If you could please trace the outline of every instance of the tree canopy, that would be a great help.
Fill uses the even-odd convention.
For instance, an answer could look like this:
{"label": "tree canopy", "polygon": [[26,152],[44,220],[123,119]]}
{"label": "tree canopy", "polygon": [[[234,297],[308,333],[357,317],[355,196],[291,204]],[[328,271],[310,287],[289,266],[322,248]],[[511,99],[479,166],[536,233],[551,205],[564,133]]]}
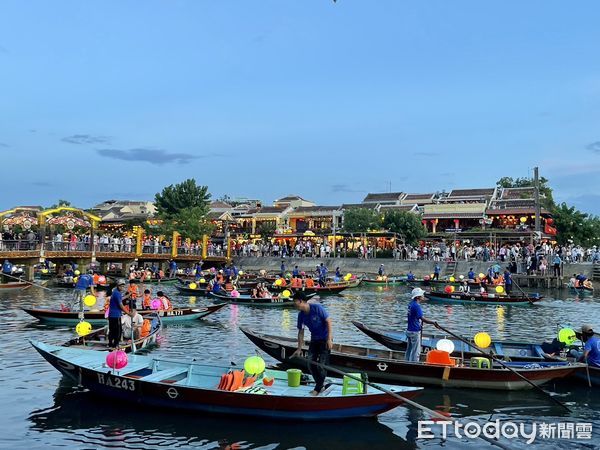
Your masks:
{"label": "tree canopy", "polygon": [[377,229],[381,228],[378,222],[379,215],[373,209],[356,207],[349,209],[344,212],[344,223],[343,228],[346,232],[355,233],[367,232],[368,231],[375,228]]}
{"label": "tree canopy", "polygon": [[386,211],[383,217],[383,227],[389,231],[401,234],[407,244],[415,244],[427,234],[419,216],[413,213],[405,211]]}
{"label": "tree canopy", "polygon": [[[553,191],[549,184],[549,180],[544,177],[539,177],[540,189],[540,203],[542,206],[550,211],[556,206],[553,198]],[[534,187],[534,180],[531,178],[522,178],[502,177],[496,183],[498,187],[505,188],[511,188]]]}
{"label": "tree canopy", "polygon": [[199,186],[194,179],[188,179],[181,183],[167,186],[159,193],[155,194],[155,205],[157,209],[157,217],[162,220],[161,231],[165,234],[170,234],[174,231],[179,232],[183,238],[188,238],[192,240],[200,240],[204,234],[210,234],[213,228],[212,224],[206,219],[210,206],[210,194],[207,186]]}

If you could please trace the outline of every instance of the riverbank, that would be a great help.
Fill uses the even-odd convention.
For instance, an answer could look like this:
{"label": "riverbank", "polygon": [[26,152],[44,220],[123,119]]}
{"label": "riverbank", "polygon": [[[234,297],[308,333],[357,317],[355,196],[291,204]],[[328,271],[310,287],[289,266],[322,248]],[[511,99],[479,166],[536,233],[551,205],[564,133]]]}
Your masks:
{"label": "riverbank", "polygon": [[[415,261],[397,260],[390,258],[363,259],[355,258],[291,258],[263,257],[234,257],[234,263],[242,270],[258,270],[263,269],[275,271],[280,269],[281,262],[284,261],[287,269],[291,271],[296,264],[301,271],[311,271],[323,262],[331,272],[339,266],[342,273],[353,273],[359,275],[365,273],[377,273],[380,265],[384,264],[386,273],[390,275],[406,274],[411,270],[416,276],[421,277],[433,273],[436,262],[429,260],[419,260]],[[456,262],[455,274],[467,274],[471,268],[477,273],[486,273],[488,268],[496,261],[467,261],[461,260]],[[582,273],[589,278],[593,276],[593,263],[579,263],[575,264],[565,263],[563,267],[563,273],[566,278],[575,273]],[[452,269],[447,269],[448,263],[440,261],[441,274],[452,273]]]}

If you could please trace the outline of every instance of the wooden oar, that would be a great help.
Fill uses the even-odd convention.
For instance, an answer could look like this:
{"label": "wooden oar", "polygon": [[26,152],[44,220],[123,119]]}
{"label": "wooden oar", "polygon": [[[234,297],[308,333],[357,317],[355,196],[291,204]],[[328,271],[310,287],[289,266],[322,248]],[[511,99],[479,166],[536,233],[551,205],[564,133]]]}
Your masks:
{"label": "wooden oar", "polygon": [[52,290],[48,288],[39,284],[28,281],[23,279],[19,277],[15,277],[15,276],[4,273],[1,274],[3,275],[12,278],[21,282],[24,282],[37,287],[51,291]]}
{"label": "wooden oar", "polygon": [[[449,422],[454,422],[456,419],[442,414],[439,412],[426,407],[416,402],[406,398],[392,391],[377,384],[345,372],[334,367],[299,356],[293,356],[289,359],[299,359],[326,370],[362,383],[372,387],[393,397],[404,402],[409,405],[415,408],[423,411],[438,419]],[[479,437],[491,444],[503,449],[509,449],[511,448],[492,439],[480,434]]]}
{"label": "wooden oar", "polygon": [[480,353],[490,358],[521,378],[533,387],[543,393],[547,396],[553,401],[565,409],[570,412],[571,410],[564,404],[545,391],[540,387],[528,379],[517,371],[507,365],[502,361],[496,357],[492,354],[486,352],[475,344],[469,342],[458,335],[454,333],[443,327],[436,322],[434,325],[439,329],[454,337],[459,340],[476,349]]}

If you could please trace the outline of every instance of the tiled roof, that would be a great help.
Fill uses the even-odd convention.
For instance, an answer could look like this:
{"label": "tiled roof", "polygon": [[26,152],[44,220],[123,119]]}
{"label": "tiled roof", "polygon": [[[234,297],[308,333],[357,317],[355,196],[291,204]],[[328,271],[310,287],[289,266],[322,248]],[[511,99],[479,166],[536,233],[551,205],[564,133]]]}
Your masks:
{"label": "tiled roof", "polygon": [[341,210],[346,210],[356,208],[360,208],[375,209],[377,205],[378,204],[372,203],[360,203],[356,204],[343,204],[341,208],[343,209]]}
{"label": "tiled roof", "polygon": [[[487,209],[486,212],[487,215],[492,215],[496,216],[501,215],[535,215],[535,207],[530,207],[528,208],[514,208],[492,209]],[[551,214],[547,209],[541,208],[540,212],[544,215],[549,215]]]}
{"label": "tiled roof", "polygon": [[464,197],[487,196],[491,196],[494,194],[495,188],[484,188],[480,189],[455,189],[450,192],[448,199],[459,197]]}
{"label": "tiled roof", "polygon": [[475,219],[479,219],[483,218],[483,214],[469,213],[439,213],[437,214],[425,214],[421,217],[424,219],[457,219],[464,218]]}
{"label": "tiled roof", "polygon": [[276,200],[275,202],[291,201],[298,200],[306,200],[301,197],[296,195],[289,195],[284,197],[283,197]]}
{"label": "tiled roof", "polygon": [[312,212],[325,211],[337,211],[341,208],[338,204],[337,206],[311,206],[301,207],[295,208],[294,213]]}
{"label": "tiled roof", "polygon": [[523,187],[521,188],[504,188],[500,197],[502,200],[523,199],[532,198],[534,197],[535,189],[532,187]]}
{"label": "tiled roof", "polygon": [[414,204],[410,205],[382,205],[379,210],[383,210],[390,211],[388,210],[397,211],[405,211],[409,212],[417,208],[417,204]]}
{"label": "tiled roof", "polygon": [[372,202],[391,201],[398,201],[404,193],[400,192],[396,192],[394,193],[370,193],[364,198],[363,202],[367,202],[372,203]]}
{"label": "tiled roof", "polygon": [[406,202],[420,200],[426,200],[430,199],[435,195],[432,193],[428,194],[407,194],[402,200]]}
{"label": "tiled roof", "polygon": [[225,202],[219,201],[214,201],[210,203],[210,208],[214,209],[219,208],[221,209],[226,208],[231,208],[231,205]]}

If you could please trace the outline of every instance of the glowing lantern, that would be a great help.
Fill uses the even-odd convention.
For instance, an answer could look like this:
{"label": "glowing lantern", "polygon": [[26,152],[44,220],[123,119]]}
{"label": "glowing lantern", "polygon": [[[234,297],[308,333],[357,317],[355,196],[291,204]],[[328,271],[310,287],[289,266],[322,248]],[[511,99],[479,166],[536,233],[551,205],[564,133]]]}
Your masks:
{"label": "glowing lantern", "polygon": [[205,278],[200,278],[199,282],[202,283],[206,283],[206,282]]}
{"label": "glowing lantern", "polygon": [[97,300],[95,296],[93,295],[88,295],[86,296],[85,296],[83,301],[86,306],[91,307],[95,305]]}
{"label": "glowing lantern", "polygon": [[104,275],[100,275],[98,278],[98,282],[99,284],[103,284],[106,283],[106,277]]}
{"label": "glowing lantern", "polygon": [[106,360],[106,365],[110,368],[117,370],[124,368],[128,364],[128,360],[127,355],[123,350],[114,350],[107,355]]}
{"label": "glowing lantern", "polygon": [[244,365],[244,369],[248,374],[253,375],[257,375],[265,371],[265,361],[259,356],[253,356],[246,359]]}
{"label": "glowing lantern", "polygon": [[282,280],[279,278],[275,280],[275,285],[277,286],[281,286],[282,284]]}
{"label": "glowing lantern", "polygon": [[74,273],[76,276],[79,276],[81,272],[79,270],[75,270]]}
{"label": "glowing lantern", "polygon": [[489,334],[485,332],[478,332],[474,337],[474,341],[477,346],[481,348],[488,348],[491,343],[491,338]]}
{"label": "glowing lantern", "polygon": [[455,282],[455,278],[454,276],[450,276],[449,281],[451,282]]}
{"label": "glowing lantern", "polygon": [[450,285],[446,286],[445,285],[444,291],[449,294],[452,293],[452,286],[448,286]]}
{"label": "glowing lantern", "polygon": [[196,289],[197,287],[196,283],[192,283],[194,282],[190,283],[188,287],[191,289]]}
{"label": "glowing lantern", "polygon": [[520,218],[520,222],[523,223],[523,224],[527,222],[527,217],[524,216]]}
{"label": "glowing lantern", "polygon": [[431,274],[430,277],[430,279],[433,279],[435,275],[436,274]]}
{"label": "glowing lantern", "polygon": [[344,277],[344,280],[347,281],[351,280],[352,279],[352,275],[351,273],[347,273]]}
{"label": "glowing lantern", "polygon": [[45,268],[41,270],[41,273],[46,274],[49,272],[48,269]]}
{"label": "glowing lantern", "polygon": [[497,287],[496,285],[495,291],[500,294],[502,294],[504,291],[504,287],[500,285],[498,285]]}
{"label": "glowing lantern", "polygon": [[558,337],[559,342],[560,342],[564,343],[568,345],[572,345],[577,339],[576,335],[574,330],[570,328],[563,328],[559,330]]}
{"label": "glowing lantern", "polygon": [[436,349],[442,351],[444,351],[450,354],[454,351],[455,347],[454,343],[450,340],[445,338],[439,340],[436,345]]}
{"label": "glowing lantern", "polygon": [[464,275],[460,275],[459,278],[460,280],[464,280],[465,276],[464,278]]}
{"label": "glowing lantern", "polygon": [[481,273],[479,273],[479,279],[483,279],[487,276],[485,274]]}
{"label": "glowing lantern", "polygon": [[238,273],[238,275],[244,275],[244,273],[241,269]]}
{"label": "glowing lantern", "polygon": [[231,295],[232,298],[237,298],[241,295],[240,294],[237,290],[234,290],[236,289],[232,290],[230,295]]}
{"label": "glowing lantern", "polygon": [[74,277],[73,280],[74,283],[77,283],[78,279],[78,277]]}
{"label": "glowing lantern", "polygon": [[76,333],[80,336],[84,336],[88,334],[92,331],[92,327],[90,323],[86,321],[82,321],[77,324],[76,329]]}
{"label": "glowing lantern", "polygon": [[151,307],[153,310],[157,310],[161,308],[162,306],[162,301],[158,298],[154,298],[151,303]]}
{"label": "glowing lantern", "polygon": [[291,291],[290,291],[287,289],[283,291],[281,295],[284,298],[289,298],[291,295]]}

